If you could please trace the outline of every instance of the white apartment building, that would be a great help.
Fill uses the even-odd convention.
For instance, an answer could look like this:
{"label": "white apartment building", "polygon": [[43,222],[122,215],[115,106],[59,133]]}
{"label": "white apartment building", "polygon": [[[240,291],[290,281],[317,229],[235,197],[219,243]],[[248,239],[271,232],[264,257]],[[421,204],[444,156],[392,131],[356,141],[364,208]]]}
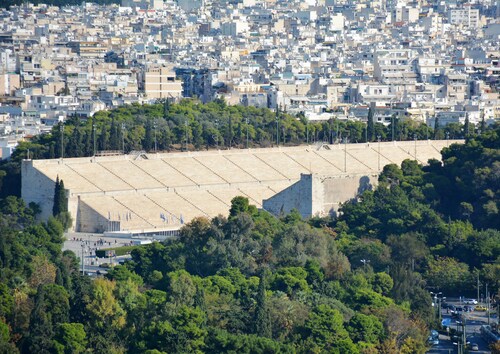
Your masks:
{"label": "white apartment building", "polygon": [[394,101],[398,96],[398,94],[395,87],[390,85],[376,84],[358,84],[357,89],[357,102],[368,103],[374,103],[377,105],[383,105],[387,102]]}
{"label": "white apartment building", "polygon": [[9,96],[9,95],[13,95],[14,92],[21,87],[20,80],[20,76],[17,74],[0,74],[0,96],[4,95]]}
{"label": "white apartment building", "polygon": [[422,19],[421,22],[426,32],[433,36],[437,35],[442,34],[443,30],[443,18],[440,14],[436,13],[433,13],[428,16]]}
{"label": "white apartment building", "polygon": [[411,7],[403,6],[404,7],[399,7],[394,9],[392,13],[392,22],[400,22],[413,23],[418,21],[419,19],[419,10],[420,9]]}
{"label": "white apartment building", "polygon": [[417,66],[416,66],[418,77],[421,82],[429,83],[433,83],[434,79],[444,74],[447,66],[448,66],[442,58],[432,57],[419,57],[416,62]]}
{"label": "white apartment building", "polygon": [[445,82],[447,90],[447,94],[449,99],[454,102],[459,102],[463,101],[468,98],[469,84],[468,85],[467,75],[459,73],[454,74],[448,74],[445,79]]}
{"label": "white apartment building", "polygon": [[405,84],[414,83],[416,80],[416,75],[414,71],[413,63],[416,58],[413,51],[408,49],[396,49],[392,50],[380,50],[376,52],[374,59],[374,78],[385,84]]}
{"label": "white apartment building", "polygon": [[480,25],[479,9],[471,9],[470,6],[464,6],[463,8],[457,9],[453,9],[449,10],[448,20],[450,24],[457,25],[461,25],[465,27],[474,28],[478,28]]}
{"label": "white apartment building", "polygon": [[172,99],[180,99],[182,96],[182,80],[176,80],[175,72],[169,67],[162,66],[160,67],[152,67],[148,68],[145,74],[145,79],[144,90],[148,100],[165,98]]}

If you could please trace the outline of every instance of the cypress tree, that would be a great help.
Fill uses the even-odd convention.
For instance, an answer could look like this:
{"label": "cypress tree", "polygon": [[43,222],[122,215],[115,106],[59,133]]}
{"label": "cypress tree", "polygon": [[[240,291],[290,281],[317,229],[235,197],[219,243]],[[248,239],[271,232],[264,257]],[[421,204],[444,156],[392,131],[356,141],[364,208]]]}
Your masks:
{"label": "cypress tree", "polygon": [[272,330],[271,321],[269,310],[267,303],[265,291],[266,283],[266,270],[263,270],[260,279],[257,297],[256,301],[255,320],[255,333],[259,336],[264,337],[271,338],[272,334]]}
{"label": "cypress tree", "polygon": [[371,104],[369,108],[367,120],[367,137],[368,141],[373,141],[374,139],[375,132],[374,123],[374,115],[375,113],[374,104]]}
{"label": "cypress tree", "polygon": [[123,136],[123,130],[121,126],[117,124],[115,128],[116,132],[117,142],[116,145],[116,150],[123,150],[125,153],[125,146],[122,146],[122,141],[124,141]]}
{"label": "cypress tree", "polygon": [[53,216],[55,216],[59,214],[60,212],[59,197],[60,193],[60,186],[59,177],[57,176],[55,184],[54,196],[53,209]]}
{"label": "cypress tree", "polygon": [[61,178],[59,185],[59,196],[58,200],[59,204],[59,208],[60,212],[68,212],[67,201],[65,189],[63,180]]}
{"label": "cypress tree", "polygon": [[49,158],[51,159],[55,158],[55,143],[53,142],[51,142],[49,148]]}
{"label": "cypress tree", "polygon": [[116,122],[114,116],[112,119],[110,131],[109,145],[111,150],[118,150],[119,148],[119,140]]}
{"label": "cypress tree", "polygon": [[230,115],[229,120],[227,134],[228,138],[227,139],[226,147],[227,145],[230,149],[231,148],[233,137],[233,129],[232,118]]}
{"label": "cypress tree", "polygon": [[56,269],[56,275],[55,282],[58,286],[59,285],[63,286],[64,284],[61,272],[61,269],[59,268]]}
{"label": "cypress tree", "polygon": [[148,119],[146,123],[145,130],[145,135],[143,143],[143,149],[147,151],[150,151],[153,145],[153,129],[152,124],[150,119]]}
{"label": "cypress tree", "polygon": [[86,130],[85,131],[85,132],[83,140],[83,152],[84,156],[92,156],[92,147],[93,149],[92,142],[92,131]]}
{"label": "cypress tree", "polygon": [[433,137],[435,141],[439,136],[438,132],[439,130],[439,119],[436,115],[434,123],[434,135]]}
{"label": "cypress tree", "polygon": [[108,142],[106,128],[103,126],[101,133],[98,140],[99,149],[103,151],[106,150],[108,150]]}
{"label": "cypress tree", "polygon": [[60,181],[58,176],[57,176],[55,185],[54,196],[53,212],[53,216],[57,216],[63,212],[67,212],[68,211],[67,204],[67,200],[65,191],[64,187],[64,183],[61,179]]}
{"label": "cypress tree", "polygon": [[74,127],[72,135],[70,137],[66,146],[66,155],[69,157],[78,157],[82,156],[82,139],[80,131],[78,127]]}
{"label": "cypress tree", "polygon": [[480,131],[480,132],[484,132],[486,128],[485,118],[484,115],[484,111],[482,111],[481,114]]}
{"label": "cypress tree", "polygon": [[168,98],[167,97],[164,101],[163,110],[164,110],[163,115],[164,119],[167,120],[170,108],[170,102]]}
{"label": "cypress tree", "polygon": [[464,131],[465,139],[468,139],[469,137],[469,124],[470,126],[469,116],[467,112],[466,115],[464,125]]}
{"label": "cypress tree", "polygon": [[61,130],[64,128],[61,128],[62,124],[63,123],[58,123],[52,130],[52,135],[54,136],[55,146],[54,151],[55,149],[55,156],[58,158],[62,157],[61,156],[61,144],[63,136],[62,137]]}

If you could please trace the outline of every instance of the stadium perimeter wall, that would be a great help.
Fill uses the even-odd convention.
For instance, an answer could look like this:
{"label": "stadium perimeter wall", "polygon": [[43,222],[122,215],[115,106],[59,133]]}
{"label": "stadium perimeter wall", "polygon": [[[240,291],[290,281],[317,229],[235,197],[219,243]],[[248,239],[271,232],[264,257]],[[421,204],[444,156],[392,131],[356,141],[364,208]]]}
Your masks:
{"label": "stadium perimeter wall", "polygon": [[263,208],[268,211],[277,216],[288,213],[295,208],[304,217],[335,215],[341,204],[354,198],[366,190],[371,190],[378,184],[378,174],[349,174],[330,176],[324,176],[316,174],[302,174],[300,180],[272,197],[263,201]]}
{"label": "stadium perimeter wall", "polygon": [[[194,216],[228,214],[230,197],[242,195],[260,203],[265,199],[267,208],[285,212],[297,207],[304,216],[323,215],[336,211],[340,203],[353,198],[360,187],[360,179],[367,177],[372,187],[380,170],[388,163],[400,164],[404,159],[412,159],[417,155],[419,163],[426,163],[429,158],[441,159],[440,150],[452,143],[464,143],[459,141],[419,141],[319,146],[280,147],[274,148],[145,154],[142,158],[151,162],[157,161],[159,169],[146,171],[146,165],[136,156],[131,155],[44,160],[23,160],[22,165],[22,197],[26,203],[35,202],[41,207],[40,220],[46,220],[52,213],[55,180],[57,176],[65,182],[68,198],[68,209],[72,216],[74,231],[87,232],[99,232],[110,227],[108,206],[96,209],[85,202],[94,198],[103,198],[116,203],[115,198],[119,195],[129,195],[129,200],[159,191],[180,195],[185,209],[178,212],[183,214],[186,223]],[[170,229],[181,226],[158,224],[160,209],[141,218],[145,220],[144,225],[137,225],[139,219],[134,215],[133,222],[121,220],[121,230],[144,229]],[[141,175],[134,176],[111,165],[122,166],[126,161],[134,170],[148,173],[149,185],[141,185]],[[196,192],[204,190],[219,198],[219,207],[214,211],[212,205],[203,205],[203,200]],[[139,214],[145,209],[131,203],[120,207]],[[301,181],[301,174],[313,174],[312,181]],[[209,164],[209,161],[223,161],[225,165]],[[242,176],[241,181],[232,175],[235,171]],[[192,167],[182,169],[179,161]],[[152,210],[160,207],[151,203]],[[347,158],[347,171],[343,170]]]}

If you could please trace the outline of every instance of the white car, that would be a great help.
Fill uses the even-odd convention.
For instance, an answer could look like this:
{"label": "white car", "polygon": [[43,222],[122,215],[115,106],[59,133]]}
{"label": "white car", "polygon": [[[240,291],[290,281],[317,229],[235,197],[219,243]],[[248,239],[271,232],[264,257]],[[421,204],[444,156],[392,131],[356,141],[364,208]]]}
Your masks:
{"label": "white car", "polygon": [[473,299],[465,299],[464,302],[466,304],[472,305],[476,305],[478,304],[477,300]]}

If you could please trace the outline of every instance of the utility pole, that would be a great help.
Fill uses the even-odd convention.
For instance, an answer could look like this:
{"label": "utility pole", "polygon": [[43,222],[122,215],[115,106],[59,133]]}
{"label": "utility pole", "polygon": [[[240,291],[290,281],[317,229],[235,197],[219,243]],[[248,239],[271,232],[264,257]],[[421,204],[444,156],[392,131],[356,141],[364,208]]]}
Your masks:
{"label": "utility pole", "polygon": [[277,114],[276,119],[276,141],[278,147],[279,145],[279,119]]}
{"label": "utility pole", "polygon": [[377,135],[378,141],[378,170],[380,173],[380,145],[381,139],[380,134],[378,137]]}
{"label": "utility pole", "polygon": [[84,266],[84,261],[85,255],[84,257],[85,251],[85,243],[82,241],[81,245],[82,249],[82,266],[81,264],[82,270],[82,275],[86,274],[85,273]]}
{"label": "utility pole", "polygon": [[93,134],[93,154],[95,157],[96,153],[96,129],[95,125],[92,126]]}
{"label": "utility pole", "polygon": [[366,259],[362,259],[361,262],[361,264],[362,262],[364,266],[363,266],[366,273],[367,264],[370,263],[370,260]]}
{"label": "utility pole", "polygon": [[248,122],[249,124],[248,116],[245,120],[246,124],[246,147],[248,150],[249,146],[249,127]]}
{"label": "utility pole", "polygon": [[414,149],[414,153],[415,159],[418,163],[417,156],[417,134],[414,134],[414,143],[415,141]]}
{"label": "utility pole", "polygon": [[464,315],[462,323],[462,353],[465,353],[466,345],[466,319]]}
{"label": "utility pole", "polygon": [[65,158],[64,157],[64,123],[62,122],[61,121],[60,125],[61,145],[61,159]]}
{"label": "utility pole", "polygon": [[155,117],[154,120],[153,124],[154,130],[154,148],[156,154],[157,151],[157,134],[156,136],[157,128],[157,122]]}
{"label": "utility pole", "polygon": [[479,277],[479,273],[478,271],[477,278],[477,300],[479,304],[480,301],[480,286]]}
{"label": "utility pole", "polygon": [[188,148],[188,122],[186,118],[185,123],[185,149],[187,152]]}
{"label": "utility pole", "polygon": [[124,141],[125,139],[124,140],[125,129],[125,125],[123,122],[121,126],[122,130],[122,150],[125,155],[125,145]]}
{"label": "utility pole", "polygon": [[346,164],[347,158],[347,140],[348,136],[347,135],[344,139],[345,144],[344,153],[344,171],[346,174],[347,170],[347,162]]}
{"label": "utility pole", "polygon": [[218,151],[219,149],[218,144],[219,128],[219,122],[217,118],[215,121],[215,124],[217,132],[214,139],[215,139],[216,143],[216,147]]}
{"label": "utility pole", "polygon": [[394,134],[395,130],[394,123],[395,125],[395,120],[394,113],[391,117],[391,125],[392,135],[392,139],[390,140],[394,141]]}
{"label": "utility pole", "polygon": [[486,282],[486,294],[487,312],[487,324],[490,325],[490,299],[488,289],[488,285]]}

